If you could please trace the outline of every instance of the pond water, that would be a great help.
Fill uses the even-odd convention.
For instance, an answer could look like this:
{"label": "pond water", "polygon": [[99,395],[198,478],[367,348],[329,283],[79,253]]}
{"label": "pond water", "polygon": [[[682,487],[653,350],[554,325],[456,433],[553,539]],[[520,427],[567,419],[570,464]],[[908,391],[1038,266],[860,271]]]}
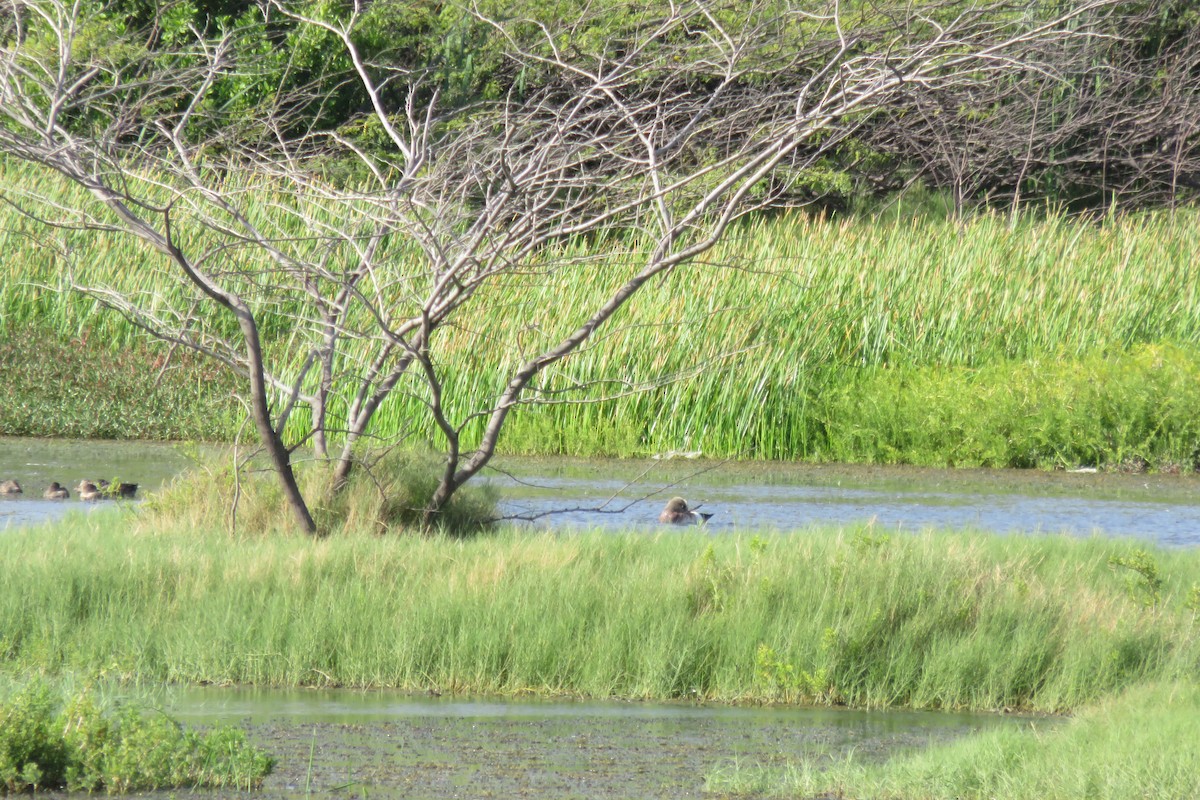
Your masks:
{"label": "pond water", "polygon": [[[973,528],[1009,533],[1060,533],[1138,537],[1168,545],[1200,545],[1200,479],[1195,475],[1084,474],[1025,470],[954,470],[669,460],[504,459],[484,478],[501,492],[501,514],[540,526],[568,527],[599,526],[618,528],[655,527],[657,516],[667,498],[677,494],[714,515],[708,526],[714,533],[752,526],[788,530],[820,523],[873,524],[879,529],[918,530],[926,527]],[[94,504],[41,500],[41,491],[53,480],[72,487],[85,477],[136,482],[152,492],[194,462],[184,449],[169,444],[0,438],[0,480],[16,478],[26,490],[24,495],[0,498],[0,527],[36,523]]]}
{"label": "pond water", "polygon": [[[1004,533],[1061,533],[1145,538],[1166,545],[1200,545],[1200,478],[1195,475],[1163,475],[1048,472],[1031,470],[944,469],[795,464],[538,460],[513,461],[509,474],[490,478],[500,487],[504,512],[528,518],[538,525],[606,525],[624,527],[653,524],[666,498],[682,494],[692,506],[714,514],[707,527],[714,531],[762,527],[789,531],[813,524],[874,524],[878,529],[972,528]],[[580,510],[548,514],[572,505]],[[654,498],[639,500],[653,490]]]}
{"label": "pond water", "polygon": [[[139,495],[157,489],[195,463],[185,447],[161,443],[0,437],[0,481],[14,479],[24,488],[21,495],[0,495],[0,526],[35,524],[59,517],[70,511],[92,511],[106,507],[107,503],[83,503],[77,500],[75,488],[81,480],[106,480],[139,483]],[[42,494],[52,481],[70,488],[71,500],[43,500]]]}
{"label": "pond water", "polygon": [[849,757],[866,762],[998,726],[1048,727],[1057,721],[996,715],[688,705],[617,702],[430,697],[381,692],[274,690],[207,688],[181,691],[167,703],[168,713],[189,724],[229,723],[246,727],[253,741],[277,756],[278,766],[257,797],[286,798],[332,793],[338,796],[429,798],[486,797],[511,798],[685,798],[702,796],[705,774],[733,762],[779,764],[805,759],[820,764]]}

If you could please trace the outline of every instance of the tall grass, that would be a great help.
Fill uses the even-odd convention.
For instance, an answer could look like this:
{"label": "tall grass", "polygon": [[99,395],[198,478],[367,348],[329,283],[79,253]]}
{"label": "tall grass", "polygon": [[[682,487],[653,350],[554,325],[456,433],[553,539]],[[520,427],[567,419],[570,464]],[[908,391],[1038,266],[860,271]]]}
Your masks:
{"label": "tall grass", "polygon": [[[1006,427],[1038,409],[1041,396],[1007,392],[1012,381],[1039,381],[1055,400],[1095,384],[1095,370],[1137,373],[1128,392],[1110,401],[1111,412],[1122,422],[1143,413],[1141,395],[1194,384],[1200,329],[1199,211],[1183,210],[1084,220],[1053,213],[979,214],[963,222],[897,215],[827,220],[793,213],[742,224],[706,259],[645,288],[591,345],[557,365],[540,383],[548,389],[603,382],[573,396],[599,402],[529,407],[513,418],[502,445],[509,452],[626,454],[698,448],[712,454],[772,458],[887,458],[935,463],[1020,464],[1029,460],[1029,452],[998,452],[990,443],[1009,436]],[[433,343],[452,417],[462,418],[499,393],[518,359],[575,328],[636,266],[640,243],[633,234],[570,242],[544,259],[591,259],[551,274],[532,269],[493,285]],[[96,315],[93,303],[58,291],[63,264],[37,243],[31,223],[0,209],[0,235],[9,277],[0,283],[0,316],[14,324],[50,325],[63,336],[94,326],[97,340],[123,346],[135,334],[112,315]],[[910,452],[893,440],[886,454],[857,454],[855,440],[890,439],[889,429],[912,424],[891,413],[892,400],[920,408],[973,389],[1012,410],[982,433],[974,453]],[[167,266],[125,237],[95,233],[68,235],[75,271],[92,282],[172,298],[186,291]],[[1091,447],[1069,452],[1061,435],[1033,455],[1037,464],[1119,459],[1134,449],[1143,460],[1191,465],[1200,444],[1194,432],[1168,413],[1153,413],[1151,441],[1119,431],[1098,458]],[[405,431],[436,439],[419,391],[398,393],[377,415],[375,431],[383,436]],[[256,223],[298,243],[307,231],[268,189],[247,187],[260,195]],[[295,351],[289,300],[266,316],[276,352]],[[860,436],[846,434],[846,426],[861,425],[862,408],[847,408],[846,397],[861,395],[882,408]],[[6,165],[4,181],[12,187],[48,180],[26,167]],[[421,274],[421,265],[396,242],[394,277]],[[1179,352],[1152,373],[1136,366],[1165,348]],[[252,253],[237,253],[247,270],[263,266]],[[1096,419],[1091,409],[1073,415],[1070,425]],[[666,374],[686,377],[665,387],[651,388]],[[602,401],[630,384],[645,390]],[[80,199],[63,185],[62,202]]]}
{"label": "tall grass", "polygon": [[46,529],[7,532],[0,540],[0,663],[4,670],[67,672],[151,681],[391,687],[418,690],[829,703],[872,707],[1070,709],[1147,680],[1195,677],[1200,657],[1196,614],[1200,599],[1200,562],[1193,551],[1144,550],[1123,541],[933,533],[888,537],[863,529],[710,537],[702,532],[552,535],[514,531],[468,540],[350,535],[319,541],[269,534],[235,539],[184,523],[172,528],[127,517],[92,515]]}
{"label": "tall grass", "polygon": [[1088,709],[1065,725],[1045,726],[1033,721],[1028,728],[990,731],[959,742],[896,758],[883,765],[865,765],[848,761],[831,765],[797,764],[780,771],[745,764],[718,770],[710,775],[705,788],[713,792],[796,797],[887,798],[914,800],[1122,800],[1153,797],[1157,800],[1189,800],[1200,795],[1200,687],[1190,681],[1139,687]]}

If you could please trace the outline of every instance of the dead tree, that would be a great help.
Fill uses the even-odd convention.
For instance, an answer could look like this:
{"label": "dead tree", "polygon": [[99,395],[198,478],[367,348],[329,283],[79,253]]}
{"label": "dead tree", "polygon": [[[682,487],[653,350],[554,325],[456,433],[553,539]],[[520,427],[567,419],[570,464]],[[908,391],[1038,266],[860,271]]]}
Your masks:
{"label": "dead tree", "polygon": [[1175,36],[1163,31],[1164,20],[1189,2],[1121,6],[1118,13],[1105,14],[1090,36],[1043,42],[1026,50],[1021,67],[1004,79],[971,85],[912,86],[865,130],[862,139],[875,150],[914,167],[933,186],[950,192],[960,213],[977,202],[1018,204],[1025,199],[1087,204],[1172,205],[1200,191],[1200,59],[1200,29],[1186,27]]}
{"label": "dead tree", "polygon": [[[397,392],[419,396],[444,441],[444,470],[423,514],[431,525],[454,494],[493,458],[507,417],[521,404],[562,398],[538,382],[545,372],[590,341],[647,283],[707,253],[736,220],[787,196],[780,169],[803,171],[910,91],[966,91],[1010,80],[1046,44],[1088,37],[1091,17],[1110,0],[1079,3],[1056,17],[969,2],[879,5],[874,14],[829,3],[743,5],[735,14],[704,0],[668,5],[597,47],[575,33],[590,21],[478,20],[503,42],[514,73],[534,77],[529,85],[516,80],[500,100],[458,109],[443,109],[424,76],[367,60],[355,42],[366,0],[348,2],[341,17],[307,16],[304,4],[270,0],[263,11],[321,31],[340,42],[370,107],[337,129],[315,128],[304,113],[322,98],[289,92],[250,113],[229,111],[218,88],[241,76],[260,76],[252,55],[231,36],[196,35],[190,45],[165,52],[116,29],[97,47],[98,4],[57,0],[5,0],[0,35],[0,154],[44,166],[89,191],[95,206],[40,197],[35,186],[7,192],[6,199],[51,224],[106,227],[136,236],[166,257],[154,285],[174,279],[190,291],[156,292],[155,302],[91,282],[81,269],[78,283],[151,333],[220,360],[247,378],[254,422],[303,530],[317,532],[293,473],[290,448],[308,441],[335,462],[331,487],[342,487],[367,441],[373,416]],[[443,332],[490,285],[569,268],[604,286],[608,299],[568,323],[463,412],[451,413],[444,382]],[[616,230],[636,231],[643,245],[621,265],[596,268],[586,259],[561,256],[561,244]],[[311,422],[284,443],[283,430],[298,406],[309,408]],[[342,422],[330,423],[333,404],[344,410]]]}

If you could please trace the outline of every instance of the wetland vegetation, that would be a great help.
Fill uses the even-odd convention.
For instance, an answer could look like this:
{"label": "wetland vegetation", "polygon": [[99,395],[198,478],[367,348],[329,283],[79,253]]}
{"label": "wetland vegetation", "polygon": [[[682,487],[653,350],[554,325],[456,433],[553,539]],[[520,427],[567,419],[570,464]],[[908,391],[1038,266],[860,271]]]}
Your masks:
{"label": "wetland vegetation", "polygon": [[0,690],[0,794],[61,789],[70,791],[118,793],[175,788],[233,788],[247,790],[259,786],[273,767],[273,758],[247,743],[242,730],[221,725],[204,732],[187,730],[163,713],[130,703],[121,706],[101,696],[94,686],[58,692],[42,680],[32,680]]}
{"label": "wetland vegetation", "polygon": [[[530,54],[522,26],[413,11],[278,2],[231,10],[220,3],[43,3],[71,25],[1,24],[5,82],[0,218],[0,433],[235,441],[243,434],[245,375],[263,377],[262,352],[282,379],[253,391],[261,441],[285,463],[293,445],[347,432],[445,450],[449,476],[484,439],[481,418],[537,397],[507,423],[499,450],[516,454],[630,455],[692,450],[719,457],[934,465],[1192,471],[1200,464],[1200,212],[1186,204],[1197,162],[1194,132],[1195,19],[1191,8],[1068,9],[1062,28],[1047,22],[1056,4],[1030,5],[1028,16],[973,4],[898,4],[877,15],[852,2],[792,24],[788,4],[757,4],[744,33],[777,31],[722,77],[691,49],[733,40],[691,33],[739,21],[670,3],[665,36],[644,34],[662,7],[644,6],[625,36],[619,84],[649,110],[696,101],[650,123],[620,103],[571,130],[563,96],[610,98],[611,79],[568,61],[613,41],[629,16],[599,2],[550,58]],[[0,533],[0,671],[16,678],[167,684],[386,687],[417,691],[1076,713],[1054,731],[999,732],[887,764],[715,769],[711,790],[921,798],[1196,796],[1200,569],[1195,552],[1116,540],[930,531],[903,536],[867,526],[726,534],[490,531],[487,536],[390,536],[423,510],[457,533],[479,532],[490,498],[460,494],[446,507],[423,477],[363,472],[312,496],[311,540],[290,534],[277,487],[218,471],[176,487],[147,505]],[[9,790],[46,786],[114,790],[170,785],[255,785],[270,761],[229,732],[202,739],[163,721],[19,689],[4,708],[0,779]],[[389,393],[410,378],[354,433],[355,391]],[[653,158],[611,140],[576,148],[629,122]],[[245,368],[233,378],[180,351],[180,342]],[[216,748],[241,766],[198,779]],[[857,96],[832,111],[788,96]],[[364,308],[353,305],[367,274],[384,280]],[[888,204],[919,176],[936,191]],[[174,265],[113,229],[110,212]],[[407,140],[393,120],[429,106]],[[209,270],[200,300],[179,272]],[[844,48],[843,9],[865,37]],[[592,339],[570,340],[586,319],[606,323]],[[1031,96],[1066,104],[1021,117]],[[98,295],[124,305],[124,316],[98,312]],[[172,346],[145,343],[144,327],[174,337]],[[1012,92],[1017,75],[1055,88]],[[230,496],[240,496],[238,533],[229,533]],[[1028,47],[997,58],[997,36]],[[178,756],[147,762],[156,741]],[[956,141],[994,142],[960,156]],[[65,62],[43,74],[46,51]],[[561,160],[537,161],[557,141]]]}
{"label": "wetland vegetation", "polygon": [[[1200,564],[1192,548],[1161,548],[1118,539],[997,535],[978,532],[885,533],[870,526],[709,535],[702,531],[545,533],[508,529],[472,538],[379,536],[372,526],[316,541],[288,532],[284,516],[248,516],[242,534],[231,534],[204,514],[189,513],[207,503],[195,492],[176,489],[148,507],[69,517],[53,526],[10,530],[3,536],[0,644],[4,673],[136,684],[385,687],[436,693],[662,699],[740,703],[1072,713],[1070,722],[990,732],[887,760],[818,756],[792,763],[787,756],[705,765],[708,792],[822,796],[924,798],[1121,798],[1139,787],[1155,797],[1186,797],[1195,789],[1196,664],[1200,662]],[[248,494],[248,509],[270,497]]]}
{"label": "wetland vegetation", "polygon": [[1114,540],[934,533],[886,536],[867,528],[710,536],[701,531],[553,535],[513,530],[473,539],[344,535],[314,543],[277,533],[234,537],[208,528],[114,515],[88,515],[46,529],[12,530],[4,535],[3,652],[6,669],[179,683],[240,683],[274,686],[328,685],[441,691],[834,704],[877,707],[1059,711],[1077,708],[1146,681],[1191,678],[1200,654],[1196,616],[1200,602],[1200,566],[1191,550],[1162,550]]}
{"label": "wetland vegetation", "polygon": [[[513,416],[500,443],[503,452],[528,454],[633,455],[690,449],[721,457],[965,466],[1194,469],[1200,450],[1200,426],[1191,410],[1200,405],[1200,278],[1192,255],[1200,246],[1194,209],[1090,218],[1038,211],[952,218],[924,211],[827,218],[793,214],[746,223],[723,243],[712,259],[729,266],[681,269],[645,291],[645,301],[627,309],[603,343],[566,359],[552,376],[551,385],[592,385],[580,398],[598,400],[614,380],[649,388],[661,375],[696,373],[683,380],[597,402],[532,406]],[[0,345],[15,366],[0,393],[0,433],[234,439],[240,417],[228,396],[239,385],[191,358],[146,346],[131,325],[60,286],[60,268],[51,251],[36,247],[25,220],[0,209],[11,278],[0,284],[0,309],[7,323]],[[597,303],[589,283],[569,272],[489,286],[483,314],[446,331],[446,394],[468,405],[488,393],[523,350],[554,338],[581,310]],[[130,291],[172,291],[149,255],[114,235],[90,234],[71,245],[88,256],[92,279]],[[433,441],[434,429],[410,429],[422,399],[397,396],[375,416],[373,431],[385,439],[402,431]],[[264,328],[270,346],[287,350],[287,309],[280,308]],[[616,238],[603,247],[615,266],[635,242]],[[114,409],[110,375],[123,376],[120,412]],[[24,180],[19,168],[5,171],[6,180]],[[595,248],[595,240],[566,247]]]}
{"label": "wetland vegetation", "polygon": [[1114,800],[1139,797],[1184,800],[1196,797],[1200,787],[1200,749],[1195,745],[1200,732],[1200,689],[1192,682],[1147,685],[1127,691],[1083,710],[1065,724],[1049,727],[1033,722],[1028,728],[987,731],[954,743],[936,745],[924,751],[898,756],[885,763],[870,763],[852,756],[818,766],[816,761],[769,768],[745,762],[709,771],[706,788],[714,793],[792,797],[903,798],[907,800]]}

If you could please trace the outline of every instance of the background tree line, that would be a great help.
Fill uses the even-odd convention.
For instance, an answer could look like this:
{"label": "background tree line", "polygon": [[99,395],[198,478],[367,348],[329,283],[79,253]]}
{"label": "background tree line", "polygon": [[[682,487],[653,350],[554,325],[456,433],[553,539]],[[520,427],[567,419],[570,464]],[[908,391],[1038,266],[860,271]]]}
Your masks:
{"label": "background tree line", "polygon": [[[819,161],[776,176],[781,202],[820,202],[840,209],[894,192],[918,179],[931,189],[948,192],[959,211],[982,201],[997,204],[1047,200],[1073,207],[1172,204],[1193,199],[1200,188],[1200,104],[1194,87],[1200,84],[1200,1],[1151,0],[1116,3],[1095,14],[1105,18],[1093,36],[1046,43],[1038,66],[1014,72],[1004,83],[897,94],[886,113],[877,115],[835,148],[823,148]],[[392,108],[416,98],[449,109],[470,109],[511,94],[532,98],[562,76],[507,57],[511,42],[484,19],[511,22],[505,31],[530,45],[547,26],[578,52],[618,49],[664,13],[665,2],[632,3],[627,0],[482,0],[470,7],[428,0],[374,0],[358,13],[351,35],[364,60],[400,79],[380,88],[383,101]],[[174,59],[173,47],[197,32],[237,31],[229,58],[246,67],[218,80],[207,102],[246,120],[278,114],[278,103],[288,103],[296,126],[338,132],[367,148],[388,146],[342,42],[332,33],[262,5],[220,0],[120,0],[107,6],[102,19],[116,31],[147,31],[145,47]],[[806,5],[774,0],[749,7],[762,20],[774,20],[774,47],[802,49],[829,32],[819,13],[794,13]],[[872,24],[903,13],[927,14],[932,21],[951,21],[963,8],[930,0],[907,5],[860,0],[841,5],[848,24]],[[335,24],[347,21],[355,5],[347,0],[312,0],[301,5],[302,14]],[[1050,20],[1069,3],[986,4],[987,15],[1041,15]],[[717,77],[698,71],[689,88],[701,94],[718,84]],[[329,175],[357,176],[353,162],[330,160]],[[727,2],[714,12],[731,19],[749,10]],[[655,90],[650,77],[642,88],[651,97]]]}

